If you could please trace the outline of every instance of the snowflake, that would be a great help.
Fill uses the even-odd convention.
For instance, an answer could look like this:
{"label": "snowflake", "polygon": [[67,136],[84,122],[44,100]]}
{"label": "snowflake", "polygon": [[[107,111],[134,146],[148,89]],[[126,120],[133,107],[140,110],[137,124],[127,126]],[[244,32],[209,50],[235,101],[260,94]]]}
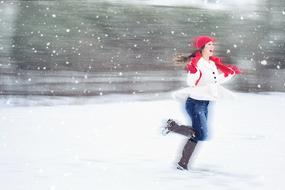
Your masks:
{"label": "snowflake", "polygon": [[266,60],[262,60],[261,63],[263,65],[267,65],[267,61]]}

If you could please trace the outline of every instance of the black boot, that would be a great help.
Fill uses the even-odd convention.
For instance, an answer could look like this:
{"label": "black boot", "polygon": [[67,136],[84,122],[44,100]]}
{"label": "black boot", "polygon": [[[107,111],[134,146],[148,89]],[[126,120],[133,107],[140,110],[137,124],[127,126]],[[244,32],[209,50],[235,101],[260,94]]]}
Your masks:
{"label": "black boot", "polygon": [[192,127],[183,125],[178,125],[174,120],[170,119],[167,122],[167,126],[164,128],[163,133],[165,135],[169,133],[170,132],[176,132],[176,133],[192,138],[190,137],[195,137],[195,131]]}
{"label": "black boot", "polygon": [[197,144],[197,141],[194,140],[190,138],[185,145],[183,149],[182,156],[179,162],[178,161],[177,169],[184,170],[188,170],[188,164],[191,157],[194,151]]}

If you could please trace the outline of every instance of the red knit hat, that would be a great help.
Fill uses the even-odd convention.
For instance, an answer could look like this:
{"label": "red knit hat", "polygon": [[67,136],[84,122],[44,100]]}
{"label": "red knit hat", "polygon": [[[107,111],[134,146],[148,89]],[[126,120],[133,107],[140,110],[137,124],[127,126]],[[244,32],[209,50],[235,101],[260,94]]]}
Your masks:
{"label": "red knit hat", "polygon": [[195,38],[194,41],[194,46],[198,49],[200,49],[209,42],[211,41],[214,42],[215,40],[214,38],[207,36],[199,36]]}

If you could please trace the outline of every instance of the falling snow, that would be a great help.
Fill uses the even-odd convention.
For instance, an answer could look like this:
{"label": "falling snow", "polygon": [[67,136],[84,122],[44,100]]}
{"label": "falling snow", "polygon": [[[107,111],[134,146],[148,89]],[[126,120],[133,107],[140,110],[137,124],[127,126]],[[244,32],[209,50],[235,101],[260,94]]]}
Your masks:
{"label": "falling snow", "polygon": [[261,63],[263,65],[267,65],[267,61],[266,60],[262,60]]}
{"label": "falling snow", "polygon": [[[242,77],[234,81],[239,88],[249,90],[253,87],[258,90],[284,90],[283,85],[284,68],[283,47],[284,36],[282,32],[274,32],[269,28],[275,26],[285,13],[283,6],[275,11],[266,12],[266,15],[273,14],[268,20],[264,20],[263,2],[253,2],[256,10],[252,12],[252,7],[245,1],[232,1],[238,11],[229,11],[232,7],[221,7],[228,1],[204,1],[204,5],[211,5],[192,10],[192,6],[187,6],[192,12],[183,9],[180,0],[170,3],[170,1],[149,1],[139,2],[145,4],[153,3],[164,6],[149,6],[147,10],[142,7],[131,6],[124,4],[114,4],[110,0],[107,9],[104,4],[83,4],[72,2],[67,7],[53,2],[32,5],[32,1],[23,4],[21,13],[25,19],[17,18],[18,4],[12,1],[1,1],[0,12],[0,38],[1,42],[0,51],[3,58],[1,65],[4,73],[18,72],[18,68],[23,69],[22,74],[26,70],[33,70],[28,77],[32,78],[30,86],[13,86],[12,92],[18,93],[22,89],[34,91],[36,87],[31,84],[41,84],[52,87],[63,84],[53,82],[56,73],[58,81],[65,81],[65,77],[74,72],[84,78],[86,72],[91,73],[87,83],[93,86],[97,79],[103,81],[101,86],[108,85],[114,90],[106,92],[101,90],[104,94],[120,92],[121,83],[115,78],[110,81],[96,75],[102,72],[106,72],[108,76],[114,76],[122,78],[132,84],[133,74],[136,70],[142,71],[141,77],[133,84],[127,86],[135,89],[126,89],[128,93],[136,92],[140,82],[145,84],[152,83],[151,85],[141,85],[142,91],[148,92],[148,90],[167,91],[181,87],[184,78],[179,71],[184,69],[172,65],[173,55],[182,52],[188,55],[193,48],[191,41],[193,36],[201,33],[213,36],[217,39],[217,55],[225,59],[225,63],[235,64],[244,71]],[[16,78],[12,74],[2,79],[1,87],[12,90],[11,86],[16,81],[20,84],[28,79],[26,75]],[[81,93],[89,90],[81,83],[77,83],[76,89]],[[74,81],[68,81],[63,89],[68,93],[67,89],[71,89]],[[198,10],[211,9],[217,10],[210,13]],[[41,72],[43,77],[34,77],[36,72]],[[90,92],[99,94],[96,87]],[[170,8],[172,11],[166,14],[165,10]],[[219,18],[228,18],[220,23]],[[262,82],[261,88],[257,88],[259,82]],[[270,22],[271,18],[277,18],[274,22]],[[32,63],[31,66],[20,63]],[[47,92],[39,90],[39,94]],[[193,1],[184,2],[184,5]],[[55,87],[54,94],[58,93]],[[275,78],[266,77],[274,75]]]}

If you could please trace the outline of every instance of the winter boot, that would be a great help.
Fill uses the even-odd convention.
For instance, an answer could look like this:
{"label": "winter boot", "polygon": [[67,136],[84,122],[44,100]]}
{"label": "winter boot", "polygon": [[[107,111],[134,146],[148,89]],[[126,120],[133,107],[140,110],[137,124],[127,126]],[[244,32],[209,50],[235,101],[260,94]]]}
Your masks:
{"label": "winter boot", "polygon": [[162,133],[163,135],[167,135],[170,132],[176,132],[176,133],[192,138],[190,137],[195,137],[195,131],[192,127],[183,125],[178,125],[174,120],[170,119],[167,122],[167,126],[163,129]]}
{"label": "winter boot", "polygon": [[182,156],[180,160],[177,165],[177,169],[182,170],[188,170],[188,164],[191,157],[194,151],[197,144],[197,141],[194,140],[190,138],[185,145],[183,149]]}
{"label": "winter boot", "polygon": [[172,131],[170,130],[171,126],[170,124],[172,121],[175,122],[173,120],[169,119],[168,118],[167,125],[166,126],[162,128],[162,135],[166,135],[170,133]]}

